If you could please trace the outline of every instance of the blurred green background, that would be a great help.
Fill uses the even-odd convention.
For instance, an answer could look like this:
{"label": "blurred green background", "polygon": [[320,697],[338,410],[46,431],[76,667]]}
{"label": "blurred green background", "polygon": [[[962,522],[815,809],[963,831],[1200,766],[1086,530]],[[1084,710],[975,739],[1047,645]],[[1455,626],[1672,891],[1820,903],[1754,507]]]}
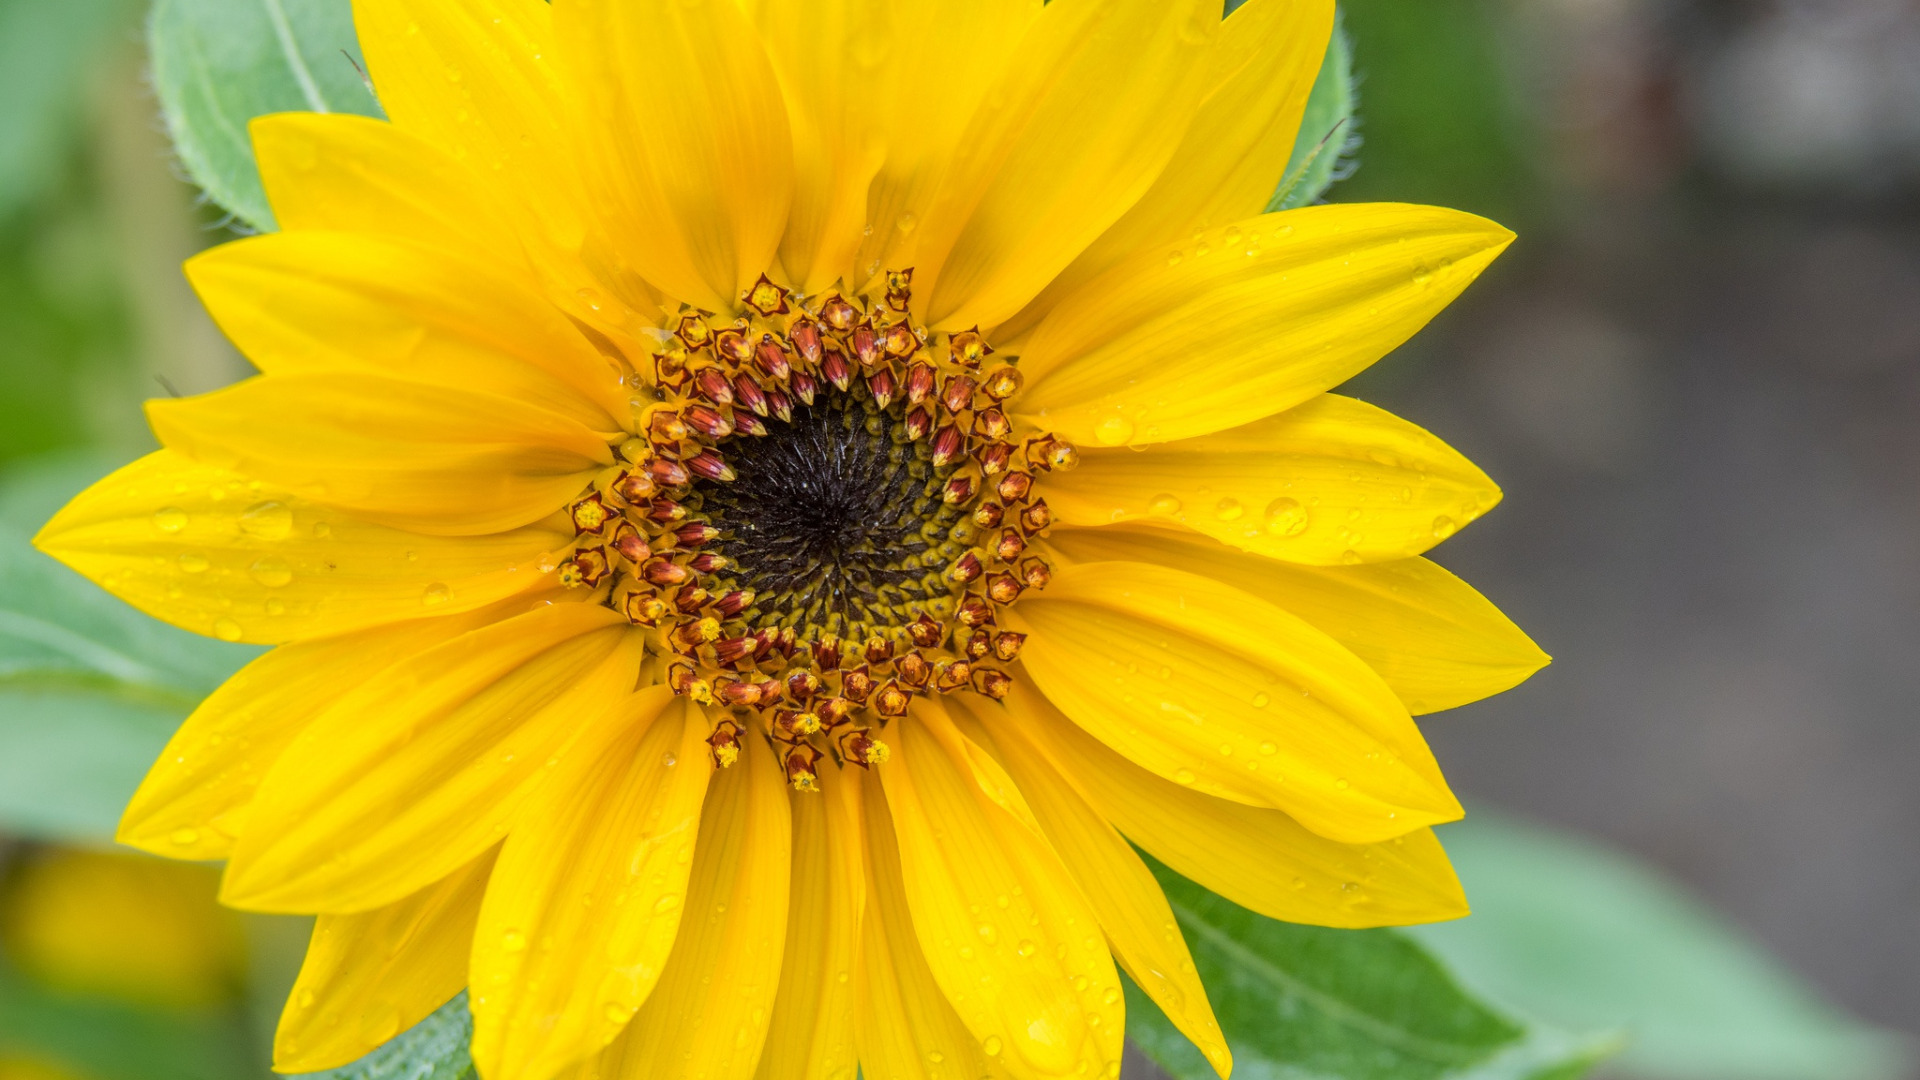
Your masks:
{"label": "blurred green background", "polygon": [[[1420,934],[1470,985],[1517,1012],[1627,1040],[1608,1075],[1703,1080],[1905,1076],[1897,1037],[1872,1035],[1845,1017],[1920,1035],[1920,868],[1919,701],[1920,569],[1920,7],[1905,0],[1352,0],[1344,8],[1360,81],[1361,119],[1333,199],[1438,202],[1490,215],[1522,231],[1522,241],[1453,312],[1353,388],[1437,430],[1507,485],[1508,505],[1439,553],[1532,630],[1558,663],[1516,693],[1426,725],[1451,776],[1485,811],[1447,834],[1479,914]],[[0,537],[21,560],[25,536],[76,484],[152,446],[139,402],[223,386],[248,370],[200,311],[177,268],[191,252],[235,235],[178,173],[150,90],[135,0],[0,0]],[[214,907],[212,871],[108,853],[98,841],[139,762],[88,760],[95,786],[37,790],[21,736],[0,717],[0,808],[17,824],[0,842],[0,1080],[213,1080],[262,1074],[277,1003],[298,962],[304,927],[295,920],[245,919]],[[156,749],[170,713],[136,721]]]}

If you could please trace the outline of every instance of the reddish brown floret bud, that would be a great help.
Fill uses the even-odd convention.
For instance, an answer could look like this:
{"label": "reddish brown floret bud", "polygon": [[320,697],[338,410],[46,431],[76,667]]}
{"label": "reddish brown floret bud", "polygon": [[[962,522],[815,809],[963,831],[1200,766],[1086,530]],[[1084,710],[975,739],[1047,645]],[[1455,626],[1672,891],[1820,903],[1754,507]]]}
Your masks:
{"label": "reddish brown floret bud", "polygon": [[973,672],[973,684],[976,691],[993,700],[1003,700],[1010,691],[1013,680],[1006,672],[991,668],[979,668]]}
{"label": "reddish brown floret bud", "polygon": [[1028,588],[1037,590],[1044,589],[1052,580],[1052,570],[1048,563],[1036,557],[1030,557],[1021,563],[1020,572],[1023,581]]}
{"label": "reddish brown floret bud", "polygon": [[895,661],[895,669],[900,681],[911,687],[918,689],[926,685],[932,674],[932,666],[922,654],[916,651],[910,651]]}
{"label": "reddish brown floret bud", "polygon": [[715,336],[714,346],[716,354],[732,366],[738,367],[751,357],[753,348],[745,332],[737,328],[730,328],[718,332]]}
{"label": "reddish brown floret bud", "polygon": [[839,751],[844,759],[864,768],[883,763],[889,759],[890,751],[885,743],[873,738],[871,731],[864,729],[851,729],[838,740]]}
{"label": "reddish brown floret bud", "polygon": [[1027,541],[1017,529],[1008,528],[1002,530],[995,544],[995,554],[1001,562],[1011,563],[1027,548]]}
{"label": "reddish brown floret bud", "polygon": [[675,694],[690,696],[704,704],[711,701],[711,687],[706,681],[699,678],[692,667],[684,662],[675,662],[668,667],[667,682]]}
{"label": "reddish brown floret bud", "polygon": [[711,599],[711,594],[705,589],[697,584],[689,584],[675,590],[672,594],[674,609],[684,615],[690,615],[701,610]]}
{"label": "reddish brown floret bud", "polygon": [[604,549],[596,546],[577,550],[570,561],[578,568],[582,583],[589,586],[596,586],[608,576],[610,568]]}
{"label": "reddish brown floret bud", "polygon": [[1040,498],[1023,510],[1020,516],[1020,525],[1030,537],[1050,527],[1051,522],[1051,512],[1045,500]]}
{"label": "reddish brown floret bud", "polygon": [[922,648],[938,648],[943,642],[947,633],[944,624],[926,614],[922,613],[906,627],[907,634],[915,646]]}
{"label": "reddish brown floret bud", "polygon": [[984,568],[978,556],[970,550],[961,555],[946,572],[947,579],[961,585],[969,584],[980,577]]}
{"label": "reddish brown floret bud", "polygon": [[847,671],[842,676],[842,695],[857,704],[865,704],[873,690],[873,680],[868,666],[864,665]]}
{"label": "reddish brown floret bud", "polygon": [[733,390],[726,376],[719,368],[708,367],[700,370],[693,378],[694,388],[704,397],[715,404],[723,406],[734,402]]}
{"label": "reddish brown floret bud", "polygon": [[977,628],[993,624],[995,620],[992,604],[984,597],[978,594],[970,593],[960,599],[956,612],[956,618],[964,627]]}
{"label": "reddish brown floret bud", "polygon": [[781,628],[777,635],[775,648],[784,659],[791,660],[798,648],[798,635],[792,626]]}
{"label": "reddish brown floret bud", "polygon": [[774,712],[771,727],[774,737],[789,742],[797,742],[819,731],[821,727],[820,718],[815,714],[807,711],[788,709],[779,709]]}
{"label": "reddish brown floret bud", "polygon": [[665,458],[654,458],[647,466],[649,474],[655,483],[661,487],[676,487],[689,483],[690,477],[688,471],[681,463]]}
{"label": "reddish brown floret bud", "polygon": [[788,782],[797,791],[810,792],[817,791],[819,787],[818,764],[821,754],[819,750],[807,744],[801,744],[787,751],[784,762],[784,768]]}
{"label": "reddish brown floret bud", "polygon": [[765,436],[768,432],[768,428],[762,419],[750,412],[736,411],[733,415],[737,431],[748,436]]}
{"label": "reddish brown floret bud", "polygon": [[907,322],[903,321],[886,328],[882,335],[882,345],[888,355],[898,360],[904,359],[914,354],[921,346],[921,342]]}
{"label": "reddish brown floret bud", "polygon": [[822,672],[830,672],[838,669],[842,661],[842,646],[839,638],[830,635],[812,643],[811,654],[814,663]]}
{"label": "reddish brown floret bud", "polygon": [[790,422],[792,418],[792,401],[789,395],[782,390],[768,390],[766,395],[768,405],[774,415],[784,422]]}
{"label": "reddish brown floret bud", "polygon": [[999,661],[1010,663],[1017,659],[1027,635],[1010,631],[1002,631],[995,635],[993,641],[993,654]]}
{"label": "reddish brown floret bud", "polygon": [[642,577],[650,583],[659,586],[669,586],[684,583],[690,576],[687,568],[662,558],[654,558],[645,563],[641,570]]}
{"label": "reddish brown floret bud", "polygon": [[986,501],[975,507],[972,516],[972,520],[976,527],[984,530],[999,527],[1004,518],[1005,509],[1001,504],[991,501]]}
{"label": "reddish brown floret bud", "polygon": [[762,371],[776,378],[785,378],[792,370],[784,346],[770,333],[764,333],[754,350],[754,358],[757,365]]}
{"label": "reddish brown floret bud", "polygon": [[645,469],[637,467],[624,473],[613,486],[614,493],[632,505],[644,505],[655,493],[657,486]]}
{"label": "reddish brown floret bud", "polygon": [[768,414],[768,407],[765,393],[756,380],[744,373],[733,376],[732,385],[736,401],[759,416],[764,417]]}
{"label": "reddish brown floret bud", "polygon": [[1011,504],[1023,501],[1032,490],[1032,476],[1024,472],[1011,472],[1001,478],[996,487],[997,492],[1003,502]]}
{"label": "reddish brown floret bud", "polygon": [[838,389],[844,392],[850,384],[852,375],[852,366],[843,352],[837,348],[826,351],[821,362],[821,374]]}
{"label": "reddish brown floret bud", "polygon": [[697,547],[719,536],[720,530],[706,522],[698,521],[689,521],[671,532],[678,545],[685,547]]}
{"label": "reddish brown floret bud", "polygon": [[726,415],[714,408],[704,404],[692,403],[682,409],[681,414],[687,426],[709,438],[722,438],[732,433],[735,427]]}
{"label": "reddish brown floret bud", "polygon": [[983,659],[992,651],[992,639],[989,631],[982,629],[971,631],[968,637],[964,652],[970,659],[977,660]]}
{"label": "reddish brown floret bud", "polygon": [[968,369],[977,369],[986,356],[992,354],[993,350],[987,344],[976,326],[971,329],[952,334],[949,340],[950,355],[957,364]]}
{"label": "reddish brown floret bud", "polygon": [[663,524],[679,521],[685,518],[687,511],[678,502],[661,496],[656,496],[647,503],[647,518]]}
{"label": "reddish brown floret bud", "polygon": [[942,489],[942,500],[947,505],[960,505],[972,500],[978,491],[978,483],[974,477],[967,475],[960,475],[951,478]]}
{"label": "reddish brown floret bud", "polygon": [[935,467],[943,467],[957,458],[965,450],[964,437],[958,428],[952,425],[947,425],[940,428],[932,438],[932,462]]}
{"label": "reddish brown floret bud", "polygon": [[737,762],[741,753],[739,728],[731,719],[723,719],[716,725],[714,730],[707,740],[710,747],[714,764],[718,768],[727,768]]}
{"label": "reddish brown floret bud", "polygon": [[870,368],[880,361],[882,354],[878,334],[869,323],[864,322],[855,327],[850,338],[850,343],[855,357],[862,366]]}
{"label": "reddish brown floret bud", "polygon": [[737,474],[717,451],[709,448],[701,451],[685,462],[687,469],[693,473],[707,479],[726,482],[734,479]]}
{"label": "reddish brown floret bud", "polygon": [[924,407],[916,407],[909,412],[904,421],[907,434],[910,439],[917,440],[924,438],[931,429],[933,420],[931,413]]}
{"label": "reddish brown floret bud", "polygon": [[1000,475],[1008,469],[1012,454],[1012,447],[1004,442],[992,442],[984,446],[977,454],[983,473],[988,476]]}
{"label": "reddish brown floret bud", "polygon": [[[761,693],[758,683],[722,677],[716,680],[714,690],[717,701],[724,705],[736,707],[751,707],[760,703]],[[723,639],[716,643],[716,655],[722,658],[721,663],[734,662],[726,658],[728,653],[737,647],[736,643],[747,639]]]}
{"label": "reddish brown floret bud", "polygon": [[822,357],[822,338],[819,324],[804,316],[795,320],[788,329],[788,338],[800,356],[810,363],[819,363]]}
{"label": "reddish brown floret bud", "polygon": [[873,708],[882,716],[892,718],[903,716],[907,713],[913,695],[911,690],[897,681],[890,680],[874,694]]}
{"label": "reddish brown floret bud", "polygon": [[1010,572],[1000,572],[990,577],[986,585],[988,597],[998,604],[1006,605],[1012,603],[1018,598],[1024,587],[1020,579]]}
{"label": "reddish brown floret bud", "polygon": [[695,573],[704,574],[712,573],[726,568],[732,564],[731,560],[722,555],[712,552],[702,552],[687,562],[687,567]]}
{"label": "reddish brown floret bud", "polygon": [[860,317],[859,309],[844,298],[836,294],[827,298],[821,309],[821,316],[824,322],[836,332],[844,333],[853,328]]}
{"label": "reddish brown floret bud", "polygon": [[633,624],[649,627],[657,626],[666,616],[669,610],[668,605],[655,594],[648,592],[636,592],[628,595],[622,607],[622,612]]}
{"label": "reddish brown floret bud", "polygon": [[863,655],[868,663],[877,665],[885,663],[894,656],[894,646],[892,641],[879,635],[873,635],[866,640],[863,647]]}
{"label": "reddish brown floret bud", "polygon": [[647,428],[650,440],[655,444],[670,447],[689,436],[689,427],[677,412],[666,410],[656,410],[649,418]]}
{"label": "reddish brown floret bud", "polygon": [[881,368],[868,376],[868,385],[880,409],[885,409],[892,400],[897,389],[896,379],[891,369]]}
{"label": "reddish brown floret bud", "polygon": [[843,698],[835,697],[823,697],[815,700],[812,707],[814,712],[820,717],[824,728],[831,729],[845,722],[850,715],[854,707],[850,702]]}
{"label": "reddish brown floret bud", "polygon": [[977,412],[974,421],[974,432],[985,439],[999,440],[1011,430],[1011,424],[999,407],[991,407]]}
{"label": "reddish brown floret bud", "polygon": [[932,366],[923,362],[914,362],[907,370],[904,382],[904,392],[909,404],[920,405],[933,390],[936,380],[936,371]]}
{"label": "reddish brown floret bud", "polygon": [[635,527],[623,519],[616,524],[613,534],[613,548],[631,564],[638,565],[651,556],[651,549],[646,539]]}
{"label": "reddish brown floret bud", "polygon": [[713,603],[714,613],[721,618],[732,618],[752,605],[755,595],[752,590],[733,590],[726,593]]}
{"label": "reddish brown floret bud", "polygon": [[1010,366],[1000,366],[988,374],[981,386],[983,393],[996,402],[1003,401],[1015,394],[1021,387],[1024,378],[1018,370]]}
{"label": "reddish brown floret bud", "polygon": [[821,682],[820,678],[811,672],[802,670],[791,673],[786,679],[786,692],[789,698],[798,703],[806,703],[819,693]]}
{"label": "reddish brown floret bud", "polygon": [[941,400],[949,412],[958,413],[970,407],[973,401],[976,383],[972,377],[964,375],[953,375],[946,380],[941,392]]}
{"label": "reddish brown floret bud", "polygon": [[818,392],[819,386],[818,380],[813,376],[805,372],[794,372],[790,378],[789,386],[794,395],[804,404],[809,406],[813,404]]}
{"label": "reddish brown floret bud", "polygon": [[942,660],[935,666],[934,677],[934,685],[940,692],[951,692],[965,687],[969,684],[973,666],[967,660]]}

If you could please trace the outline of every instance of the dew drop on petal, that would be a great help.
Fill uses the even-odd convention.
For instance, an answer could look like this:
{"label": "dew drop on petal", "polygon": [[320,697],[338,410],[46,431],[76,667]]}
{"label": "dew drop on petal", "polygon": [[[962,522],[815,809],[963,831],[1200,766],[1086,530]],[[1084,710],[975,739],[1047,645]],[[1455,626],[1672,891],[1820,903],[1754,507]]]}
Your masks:
{"label": "dew drop on petal", "polygon": [[286,610],[285,604],[277,598],[269,598],[263,607],[268,615],[277,617],[285,614]]}
{"label": "dew drop on petal", "polygon": [[609,1023],[616,1024],[625,1024],[629,1018],[629,1014],[617,1003],[608,1003],[604,1008],[604,1016]]}
{"label": "dew drop on petal", "polygon": [[187,573],[200,573],[206,571],[210,564],[205,556],[195,553],[187,553],[179,556],[178,563],[181,570]]}
{"label": "dew drop on petal", "polygon": [[1016,950],[1019,956],[1024,958],[1030,957],[1035,953],[1036,949],[1034,942],[1029,939],[1024,939],[1019,942]]}
{"label": "dew drop on petal", "polygon": [[1273,742],[1267,741],[1260,744],[1259,749],[1261,754],[1270,756],[1277,753],[1277,745]]}
{"label": "dew drop on petal", "polygon": [[1270,702],[1270,695],[1264,692],[1258,692],[1253,695],[1251,702],[1255,708],[1265,708]]}
{"label": "dew drop on petal", "polygon": [[285,560],[271,555],[254,561],[249,571],[251,577],[261,585],[271,588],[282,587],[292,582],[294,575],[292,570]]}
{"label": "dew drop on petal", "polygon": [[1116,446],[1126,443],[1132,438],[1135,429],[1133,422],[1122,416],[1115,415],[1105,418],[1096,426],[1094,434],[1097,442],[1106,446]]}
{"label": "dew drop on petal", "polygon": [[155,527],[164,533],[177,533],[184,529],[188,521],[188,517],[184,511],[176,507],[165,507],[155,512],[153,519]]}
{"label": "dew drop on petal", "polygon": [[435,606],[446,603],[450,598],[450,588],[444,583],[435,582],[427,586],[423,594],[422,603],[427,606]]}
{"label": "dew drop on petal", "polygon": [[1178,514],[1183,508],[1183,503],[1179,498],[1170,493],[1162,493],[1155,496],[1149,501],[1148,508],[1149,513],[1157,516],[1170,517]]}
{"label": "dew drop on petal", "polygon": [[284,504],[277,501],[265,501],[251,506],[239,516],[240,529],[249,535],[267,540],[282,540],[291,534],[293,526],[293,512]]}
{"label": "dew drop on petal", "polygon": [[1120,990],[1116,987],[1108,987],[1103,994],[1103,1001],[1105,1004],[1112,1005],[1118,1002],[1121,996]]}
{"label": "dew drop on petal", "polygon": [[1347,790],[1350,786],[1350,781],[1344,777],[1335,779],[1335,788],[1342,790]]}
{"label": "dew drop on petal", "polygon": [[999,1037],[990,1035],[983,1041],[982,1048],[986,1055],[990,1057],[995,1057],[1000,1054],[1002,1047],[1002,1042]]}
{"label": "dew drop on petal", "polygon": [[223,617],[216,621],[213,628],[215,634],[219,639],[230,642],[238,641],[242,636],[242,627],[231,618]]}
{"label": "dew drop on petal", "polygon": [[510,929],[502,933],[500,943],[502,951],[510,953],[522,952],[526,947],[526,937],[521,931]]}
{"label": "dew drop on petal", "polygon": [[1296,499],[1282,496],[1269,503],[1265,511],[1266,529],[1270,535],[1281,537],[1299,536],[1309,527],[1308,512]]}
{"label": "dew drop on petal", "polygon": [[330,537],[332,532],[330,524],[324,521],[313,524],[311,532],[316,539],[326,539]]}
{"label": "dew drop on petal", "polygon": [[198,830],[191,827],[182,827],[173,831],[169,838],[174,845],[181,847],[189,847],[197,843],[199,836]]}
{"label": "dew drop on petal", "polygon": [[1444,514],[1435,518],[1432,524],[1432,530],[1434,537],[1438,540],[1445,540],[1457,530],[1458,526],[1452,518]]}
{"label": "dew drop on petal", "polygon": [[1239,519],[1244,513],[1244,508],[1240,501],[1231,497],[1227,497],[1220,500],[1215,507],[1215,516],[1222,521],[1231,521]]}
{"label": "dew drop on petal", "polygon": [[679,897],[673,893],[660,896],[653,905],[654,913],[664,913],[673,909],[679,902]]}
{"label": "dew drop on petal", "polygon": [[1183,768],[1177,771],[1175,775],[1176,781],[1183,785],[1193,785],[1197,780],[1197,776],[1192,770]]}

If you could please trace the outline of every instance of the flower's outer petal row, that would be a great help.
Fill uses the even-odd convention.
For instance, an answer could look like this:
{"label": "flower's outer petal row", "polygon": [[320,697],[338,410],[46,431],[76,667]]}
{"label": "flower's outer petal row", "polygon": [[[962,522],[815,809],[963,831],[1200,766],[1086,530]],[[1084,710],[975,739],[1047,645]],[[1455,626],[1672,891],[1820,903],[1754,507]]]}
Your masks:
{"label": "flower's outer petal row", "polygon": [[1446,209],[1399,204],[1344,204],[1310,207],[1261,216],[1143,251],[1063,299],[1032,336],[1021,360],[1028,384],[1017,404],[1019,417],[1084,447],[1163,442],[1209,434],[1282,412],[1342,382],[1408,339],[1467,286],[1512,241],[1513,233],[1485,219]]}
{"label": "flower's outer petal row", "polygon": [[[658,986],[624,1032],[608,1049],[571,1074],[585,1080],[651,1080],[662,1077],[700,1077],[709,1080],[750,1080],[760,1059],[780,978],[791,875],[792,841],[788,795],[778,765],[763,739],[744,739],[741,762],[715,776],[701,821],[682,927]],[[545,1080],[533,1074],[523,1080]]]}
{"label": "flower's outer petal row", "polygon": [[491,267],[405,241],[349,232],[289,231],[222,244],[189,260],[185,270],[211,316],[231,340],[263,373],[276,374],[361,372],[492,393],[572,417],[596,431],[613,430],[629,412],[630,391],[620,385],[620,375],[577,328],[520,280],[502,276]]}
{"label": "flower's outer petal row", "polygon": [[505,845],[472,942],[473,1059],[485,1076],[546,1078],[607,1046],[656,986],[680,926],[701,811],[712,771],[704,741],[712,728],[695,704],[656,684],[633,695],[625,705],[585,734],[532,800]]}
{"label": "flower's outer petal row", "polygon": [[1056,529],[1046,541],[1054,563],[1111,561],[1153,563],[1187,569],[1231,584],[1292,613],[1342,644],[1379,673],[1415,716],[1469,704],[1514,687],[1548,663],[1551,659],[1493,604],[1460,579],[1427,559],[1415,558],[1359,566],[1309,567],[1247,554],[1191,533],[1144,526],[1118,526],[1093,529]]}
{"label": "flower's outer petal row", "polygon": [[1198,110],[1180,146],[1151,189],[1123,217],[1097,239],[1032,302],[995,332],[996,339],[1010,341],[1037,326],[1058,300],[1145,247],[1186,239],[1196,231],[1249,218],[1263,212],[1287,163],[1334,24],[1334,0],[1252,0],[1233,11],[1225,21],[1209,57],[1211,92]]}
{"label": "flower's outer petal row", "polygon": [[1018,1080],[1075,1077],[1112,1079],[1117,1073],[1124,1027],[1118,979],[1097,919],[1066,868],[1036,830],[989,795],[976,780],[964,739],[935,698],[915,702],[914,721],[896,727],[899,749],[880,773],[898,840],[904,886],[918,942],[937,983],[987,1055]]}
{"label": "flower's outer petal row", "polygon": [[1241,549],[1285,561],[1322,566],[1396,560],[1423,553],[1494,507],[1501,491],[1478,467],[1430,433],[1377,407],[1343,396],[1324,394],[1283,413],[1214,434],[1136,449],[1084,450],[1077,470],[1048,478],[1045,492],[1056,519],[1066,525],[1097,526],[1133,521],[1181,525]]}
{"label": "flower's outer petal row", "polygon": [[1461,817],[1461,810],[1406,708],[1377,674],[1335,641],[1274,605],[1210,578],[1151,564],[1091,563],[1059,568],[1045,593],[1025,599],[1009,620],[1029,630],[1022,661],[1030,678],[1066,714],[1108,745],[1152,772],[1208,794],[1285,811],[1322,836],[1348,843],[1374,842]]}
{"label": "flower's outer petal row", "polygon": [[444,876],[504,838],[529,796],[586,726],[625,700],[633,688],[639,642],[615,613],[597,604],[560,603],[482,628],[389,668],[340,697],[287,748],[263,782],[223,880],[222,901],[247,910],[348,913],[389,904]]}
{"label": "flower's outer petal row", "polygon": [[1024,36],[1012,61],[962,135],[961,149],[928,213],[927,235],[915,253],[917,275],[928,284],[926,320],[937,329],[995,325],[1021,308],[1146,192],[1171,158],[1207,87],[1206,51],[1220,28],[1219,4],[1205,0],[1054,0]]}
{"label": "flower's outer petal row", "polygon": [[230,469],[283,488],[291,494],[383,524],[434,535],[471,536],[517,529],[546,517],[576,498],[598,470],[614,460],[605,438],[571,418],[499,396],[360,373],[339,372],[262,376],[195,398],[150,400],[147,418],[164,446],[206,464]]}
{"label": "flower's outer petal row", "polygon": [[997,746],[997,759],[1010,774],[1055,851],[1070,870],[1099,919],[1115,955],[1133,979],[1204,1054],[1221,1077],[1230,1075],[1232,1058],[1184,940],[1158,883],[1133,849],[1048,758],[1043,744],[996,706],[957,699],[949,703],[957,719],[970,712],[965,729],[976,744]]}
{"label": "flower's outer petal row", "polygon": [[564,120],[563,93],[555,66],[551,10],[543,0],[353,0],[355,27],[383,108],[394,124],[430,143],[511,194],[515,217],[539,225],[521,232],[562,251],[578,249],[584,232],[581,209],[585,204]]}
{"label": "flower's outer petal row", "polygon": [[935,980],[914,930],[892,815],[883,796],[880,777],[868,775],[863,781],[869,902],[862,922],[856,1030],[862,1071],[869,1075],[896,1080],[1004,1080],[1009,1074],[1000,1061],[983,1055],[983,1044],[971,1034]]}
{"label": "flower's outer petal row", "polygon": [[879,0],[747,0],[743,3],[759,32],[782,87],[793,137],[794,197],[777,257],[788,281],[804,293],[817,294],[839,280],[852,278],[854,260],[864,236],[867,190],[886,153],[875,123],[873,92],[899,44],[897,3]]}
{"label": "flower's outer petal row", "polygon": [[288,745],[340,695],[406,659],[524,609],[525,599],[444,617],[421,619],[279,647],[249,663],[206,699],[178,729],[130,801],[115,837],[118,842],[164,857],[200,860],[228,858],[261,782]]}
{"label": "flower's outer petal row", "polygon": [[781,982],[756,1080],[849,1080],[860,1065],[855,1042],[856,987],[852,978],[859,955],[859,936],[867,899],[860,778],[850,769],[821,776],[821,793],[791,792],[790,804],[794,827],[793,880]]}
{"label": "flower's outer petal row", "polygon": [[36,537],[36,545],[149,615],[202,634],[263,644],[333,635],[400,620],[476,609],[539,585],[541,559],[570,542],[569,531],[538,524],[482,537],[444,538],[372,524],[222,468],[203,464],[165,449],[122,468],[75,497]]}
{"label": "flower's outer petal row", "polygon": [[866,213],[872,229],[863,236],[854,288],[875,277],[882,269],[914,266],[912,252],[926,234],[923,225],[942,178],[962,150],[961,135],[986,93],[997,85],[1024,34],[1043,9],[1042,0],[900,0],[885,7],[898,28],[883,76],[874,83],[888,90],[866,104],[881,139],[885,157],[867,190]]}
{"label": "flower's outer petal row", "polygon": [[793,144],[780,87],[755,30],[734,0],[559,0],[553,13],[561,67],[568,82],[589,198],[598,212],[608,253],[670,296],[713,312],[734,311],[740,296],[772,262],[785,225],[793,189]]}
{"label": "flower's outer petal row", "polygon": [[1318,837],[1282,812],[1211,797],[1161,778],[1125,759],[1062,715],[1033,687],[1017,684],[1005,702],[1014,722],[1100,813],[1133,841],[1181,874],[1240,905],[1281,921],[1350,928],[1416,924],[1464,917],[1468,908],[1460,885],[1433,831],[1422,829],[1378,844],[1348,845]]}
{"label": "flower's outer petal row", "polygon": [[273,1069],[282,1073],[309,1072],[340,1067],[359,1059],[441,1007],[467,985],[469,952],[475,925],[497,852],[489,851],[446,878],[392,904],[363,913],[319,916],[299,975],[284,1010],[275,1036]]}

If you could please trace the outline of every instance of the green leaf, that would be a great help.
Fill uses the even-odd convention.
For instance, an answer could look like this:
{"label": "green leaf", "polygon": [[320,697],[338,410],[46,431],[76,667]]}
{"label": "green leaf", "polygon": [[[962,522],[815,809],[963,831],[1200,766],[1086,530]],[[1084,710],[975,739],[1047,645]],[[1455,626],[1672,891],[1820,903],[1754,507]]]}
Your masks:
{"label": "green leaf", "polygon": [[0,962],[0,1056],[54,1061],[93,1080],[249,1080],[254,1075],[246,1063],[244,1031],[232,1012],[178,1013],[141,1009],[117,1003],[49,992]]}
{"label": "green leaf", "polygon": [[[1149,859],[1178,919],[1233,1055],[1235,1080],[1444,1080],[1541,1080],[1579,1076],[1611,1047],[1607,1040],[1580,1040],[1525,1025],[1468,995],[1418,943],[1393,930],[1338,930],[1281,923],[1239,907]],[[1196,1048],[1179,1034],[1144,994],[1129,985],[1128,1033],[1138,1046],[1177,1080],[1212,1080],[1215,1074]]]}
{"label": "green leaf", "polygon": [[166,625],[130,607],[31,547],[30,534],[65,500],[107,469],[98,459],[66,459],[10,469],[0,477],[0,830],[51,840],[96,841],[110,838],[121,810],[175,728],[201,699],[262,649],[210,640]]}
{"label": "green leaf", "polygon": [[339,1068],[313,1073],[293,1074],[305,1080],[457,1080],[473,1072],[468,1047],[472,1032],[472,1021],[465,990],[426,1018],[361,1059]]}
{"label": "green leaf", "polygon": [[1662,876],[1642,864],[1589,842],[1475,812],[1467,821],[1440,831],[1476,911],[1459,922],[1416,928],[1412,933],[1447,961],[1467,986],[1543,1020],[1574,1028],[1624,1030],[1629,1041],[1617,1064],[1627,1073],[1656,1080],[1871,1080],[1907,1075],[1897,1039],[1850,1021],[1812,994],[1795,977]]}
{"label": "green leaf", "polygon": [[1360,147],[1356,112],[1358,103],[1351,60],[1351,45],[1342,20],[1337,20],[1324,61],[1313,87],[1283,180],[1266,208],[1272,212],[1316,203],[1337,180],[1350,173],[1352,154]]}
{"label": "green leaf", "polygon": [[0,0],[0,218],[8,217],[59,177],[77,131],[77,115],[89,74],[132,8],[131,0]]}
{"label": "green leaf", "polygon": [[246,124],[255,116],[284,111],[347,112],[379,117],[382,113],[365,79],[351,17],[350,0],[155,0],[147,27],[154,83],[174,144],[188,172],[213,200],[251,228],[266,231],[276,228],[253,157]]}

